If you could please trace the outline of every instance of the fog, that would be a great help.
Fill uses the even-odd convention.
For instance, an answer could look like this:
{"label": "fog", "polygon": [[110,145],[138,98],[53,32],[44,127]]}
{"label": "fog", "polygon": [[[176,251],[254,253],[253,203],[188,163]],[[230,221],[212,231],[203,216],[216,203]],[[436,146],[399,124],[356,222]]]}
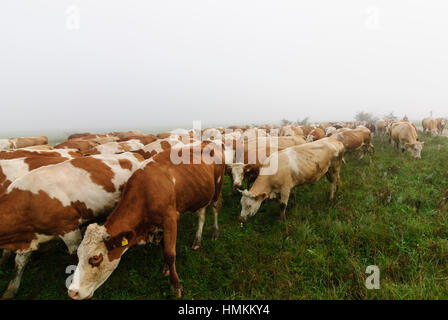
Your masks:
{"label": "fog", "polygon": [[448,116],[446,78],[448,73],[447,2],[440,0],[424,1],[298,0],[220,0],[175,0],[163,1],[133,0],[71,0],[3,0],[0,5],[0,93],[1,121],[0,132],[3,136],[13,132],[62,130],[66,132],[111,128],[156,130],[160,128],[191,127],[193,120],[201,120],[204,126],[251,123],[279,123],[281,119],[295,120],[309,117],[311,121],[352,120],[357,111],[371,112],[380,117],[391,112],[400,117],[419,120],[433,112],[434,116]]}

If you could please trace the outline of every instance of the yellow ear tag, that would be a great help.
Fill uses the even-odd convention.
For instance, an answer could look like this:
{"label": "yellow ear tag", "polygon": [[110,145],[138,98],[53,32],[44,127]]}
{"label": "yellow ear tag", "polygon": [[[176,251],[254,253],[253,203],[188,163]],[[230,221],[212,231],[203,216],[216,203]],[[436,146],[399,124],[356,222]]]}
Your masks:
{"label": "yellow ear tag", "polygon": [[128,241],[124,236],[122,239],[122,244],[121,242],[122,246],[124,246],[128,245]]}
{"label": "yellow ear tag", "polygon": [[251,169],[246,169],[246,172],[249,172],[250,170]]}

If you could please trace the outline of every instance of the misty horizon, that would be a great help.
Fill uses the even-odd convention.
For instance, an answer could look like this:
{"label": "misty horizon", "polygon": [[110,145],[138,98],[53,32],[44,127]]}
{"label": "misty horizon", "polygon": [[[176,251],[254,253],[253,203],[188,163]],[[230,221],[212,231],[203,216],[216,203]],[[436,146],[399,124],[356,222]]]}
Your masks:
{"label": "misty horizon", "polygon": [[394,2],[347,0],[336,3],[328,0],[300,3],[293,0],[248,2],[231,0],[226,2],[204,1],[187,2],[178,0],[163,3],[149,1],[59,1],[44,0],[39,2],[6,2],[0,16],[3,21],[0,64],[0,104],[3,111],[0,137],[9,137],[19,133],[45,134],[49,132],[70,133],[85,131],[141,130],[145,132],[155,132],[178,128],[191,128],[194,119],[202,121],[203,127],[251,124],[278,124],[283,119],[294,121],[308,117],[311,122],[352,121],[358,111],[368,112],[379,118],[391,112],[401,119],[405,114],[410,120],[419,121],[433,112],[434,117],[448,116],[444,81],[448,70],[448,44],[444,40],[448,26],[445,14],[448,4],[439,0],[430,2],[398,0]]}

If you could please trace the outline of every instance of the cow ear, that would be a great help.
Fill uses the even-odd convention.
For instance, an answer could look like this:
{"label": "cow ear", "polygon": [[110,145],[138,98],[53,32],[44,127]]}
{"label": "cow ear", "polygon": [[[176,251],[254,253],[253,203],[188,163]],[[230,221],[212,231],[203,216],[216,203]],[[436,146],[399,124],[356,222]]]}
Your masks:
{"label": "cow ear", "polygon": [[126,231],[128,232],[123,232],[116,236],[112,237],[104,241],[106,246],[109,251],[120,247],[125,247],[129,246],[131,242],[134,238],[135,236],[135,232],[133,231]]}
{"label": "cow ear", "polygon": [[421,143],[422,147],[423,146],[425,142],[423,140]]}
{"label": "cow ear", "polygon": [[258,201],[264,200],[266,198],[267,194],[264,192],[259,194],[258,194],[255,199]]}

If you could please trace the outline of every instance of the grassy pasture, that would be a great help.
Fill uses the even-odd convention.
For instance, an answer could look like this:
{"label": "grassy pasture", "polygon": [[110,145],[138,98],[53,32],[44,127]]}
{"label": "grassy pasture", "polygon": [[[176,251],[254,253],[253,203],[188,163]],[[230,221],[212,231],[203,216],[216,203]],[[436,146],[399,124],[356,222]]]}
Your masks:
{"label": "grassy pasture", "polygon": [[[376,150],[372,164],[366,159],[360,161],[353,155],[346,155],[346,163],[341,170],[341,186],[334,201],[328,202],[329,185],[325,178],[315,184],[296,187],[296,198],[288,206],[286,221],[279,221],[279,204],[275,199],[263,203],[257,215],[241,227],[237,220],[240,210],[239,193],[231,193],[230,180],[226,177],[223,205],[220,217],[220,238],[215,243],[210,240],[213,217],[209,209],[204,230],[202,248],[198,251],[191,250],[197,223],[196,215],[188,212],[181,217],[177,247],[177,270],[184,285],[184,299],[448,299],[448,230],[447,225],[448,169],[448,138],[420,136],[425,142],[421,160],[412,160],[408,153],[395,152],[385,139],[377,138],[373,140]],[[163,262],[161,248],[155,245],[133,247],[124,255],[118,267],[102,287],[96,291],[93,299],[172,299],[168,280],[161,272]],[[65,254],[65,246],[61,243],[46,252],[35,252],[26,270],[17,299],[68,299],[65,286],[66,266],[77,263],[77,257]],[[381,273],[381,290],[367,290],[364,284],[366,277],[365,270],[368,265],[377,265]],[[13,275],[13,260],[0,269],[0,290],[4,290]]]}

